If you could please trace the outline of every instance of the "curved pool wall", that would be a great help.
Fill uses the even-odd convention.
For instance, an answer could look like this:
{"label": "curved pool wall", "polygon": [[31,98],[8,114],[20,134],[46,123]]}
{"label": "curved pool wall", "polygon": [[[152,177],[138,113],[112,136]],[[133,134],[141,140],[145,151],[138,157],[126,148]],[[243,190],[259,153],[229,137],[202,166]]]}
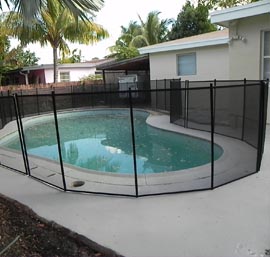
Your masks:
{"label": "curved pool wall", "polygon": [[[24,173],[40,181],[63,190],[90,193],[136,196],[141,196],[212,189],[247,176],[259,171],[263,150],[265,126],[266,86],[263,82],[251,81],[215,81],[214,87],[205,86],[211,82],[187,82],[163,80],[161,81],[151,81],[151,90],[129,91],[125,92],[113,91],[108,92],[108,85],[104,90],[99,86],[88,92],[84,86],[80,90],[80,86],[70,94],[64,94],[62,89],[56,93],[42,94],[37,95],[29,93],[15,97],[11,96],[0,96],[0,139],[17,132],[20,136],[21,150],[16,150],[0,146],[0,165]],[[192,138],[211,143],[211,162],[199,166],[165,172],[151,173],[146,172],[138,174],[137,159],[133,159],[134,174],[91,170],[64,163],[62,159],[66,157],[61,149],[61,116],[67,113],[88,110],[121,109],[128,109],[130,113],[129,119],[131,135],[128,137],[132,143],[123,145],[133,153],[138,152],[140,155],[141,148],[136,146],[137,137],[136,133],[136,117],[132,119],[132,115],[138,110],[146,111],[152,114],[145,119],[149,127],[181,135],[187,135]],[[28,126],[33,127],[40,122],[40,117],[43,121],[43,126],[49,129],[43,134],[47,141],[58,145],[58,151],[59,157],[51,160],[29,154],[27,141],[24,137],[24,133]],[[161,143],[156,143],[160,138],[155,132],[151,152],[153,159],[157,160],[156,156],[162,152]],[[214,161],[215,154],[218,150],[215,146],[220,146],[223,151],[222,155]],[[113,148],[107,148],[113,152],[119,152],[120,148],[117,141]],[[66,154],[76,152],[76,147],[72,146],[66,149]],[[77,122],[73,122],[72,126],[74,131],[79,132]],[[54,113],[54,125],[50,120]],[[113,140],[109,138],[103,141],[107,143]],[[132,127],[135,131],[134,139],[132,135]],[[123,142],[128,142],[127,138],[123,138]],[[164,153],[161,157],[169,158]],[[50,150],[46,149],[46,153],[50,154]],[[51,133],[48,132],[51,125]]]}
{"label": "curved pool wall", "polygon": [[[61,137],[61,152],[64,163],[91,170],[116,173],[119,174],[134,174],[132,144],[130,126],[129,110],[125,109],[104,110],[94,110],[71,112],[59,115],[58,120],[59,130]],[[151,116],[149,112],[138,110],[134,110],[134,119],[136,150],[136,155],[137,171],[138,175],[183,170],[207,164],[211,162],[211,143],[207,140],[178,133],[175,133],[153,127],[146,123],[147,118]],[[54,117],[53,115],[34,119],[24,123],[24,133],[26,144],[28,154],[53,160],[59,160],[58,147],[54,138],[49,136],[54,129]],[[16,150],[20,150],[20,141],[17,134],[7,138],[3,138],[0,144],[5,147]],[[221,147],[215,144],[214,147],[214,160],[217,160],[222,155],[223,151]]]}

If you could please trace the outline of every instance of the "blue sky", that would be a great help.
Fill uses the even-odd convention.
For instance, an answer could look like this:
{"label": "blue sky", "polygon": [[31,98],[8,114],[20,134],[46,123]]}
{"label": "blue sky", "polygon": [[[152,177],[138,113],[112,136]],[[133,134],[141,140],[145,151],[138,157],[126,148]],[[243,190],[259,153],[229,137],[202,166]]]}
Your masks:
{"label": "blue sky", "polygon": [[[110,34],[110,38],[98,43],[93,46],[86,46],[74,44],[70,45],[70,49],[72,50],[76,48],[81,49],[84,60],[90,60],[95,57],[102,58],[110,52],[106,49],[110,46],[114,45],[115,40],[119,37],[120,33],[120,26],[122,25],[127,26],[130,20],[138,20],[138,13],[144,20],[150,11],[161,11],[160,17],[164,19],[165,18],[176,18],[178,14],[185,2],[185,0],[138,0],[134,1],[130,0],[105,0],[105,4],[101,11],[97,15],[95,21],[103,26],[108,30]],[[32,45],[31,43],[27,48],[35,53],[40,59],[39,64],[43,64],[52,63],[52,50],[49,46],[41,48],[39,44]],[[14,41],[12,45],[16,45],[16,41]]]}

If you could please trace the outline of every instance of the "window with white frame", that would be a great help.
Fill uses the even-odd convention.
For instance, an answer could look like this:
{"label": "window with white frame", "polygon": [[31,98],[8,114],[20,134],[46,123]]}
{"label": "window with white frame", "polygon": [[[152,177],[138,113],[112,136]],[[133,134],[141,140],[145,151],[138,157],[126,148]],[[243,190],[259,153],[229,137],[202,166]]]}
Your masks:
{"label": "window with white frame", "polygon": [[60,72],[60,82],[69,82],[70,80],[70,72]]}
{"label": "window with white frame", "polygon": [[196,75],[197,70],[196,67],[196,53],[191,53],[187,54],[179,55],[177,57],[177,66],[178,76],[195,75]]}
{"label": "window with white frame", "polygon": [[263,79],[270,79],[270,31],[266,31],[264,32],[263,49]]}

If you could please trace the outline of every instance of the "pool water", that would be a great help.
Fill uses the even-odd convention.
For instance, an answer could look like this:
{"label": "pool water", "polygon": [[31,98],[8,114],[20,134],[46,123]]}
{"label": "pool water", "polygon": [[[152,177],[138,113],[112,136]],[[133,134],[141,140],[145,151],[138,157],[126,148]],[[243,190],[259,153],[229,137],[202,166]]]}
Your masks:
{"label": "pool water", "polygon": [[[133,157],[131,133],[129,110],[96,110],[67,113],[58,115],[59,130],[60,134],[63,162],[69,164],[92,170],[116,173],[133,173]],[[211,145],[209,141],[176,133],[169,132],[152,127],[146,124],[146,120],[149,115],[149,112],[139,111],[134,111],[134,118],[136,149],[137,174],[166,172],[186,169],[206,164],[211,161]],[[31,122],[25,124],[25,135],[27,150],[28,154],[42,157],[54,160],[59,160],[58,149],[56,142],[55,128],[53,115],[42,120],[42,118],[34,119],[39,122]],[[1,144],[8,148],[20,150],[20,143],[18,137],[14,136]],[[219,158],[223,152],[222,148],[215,144],[214,153],[215,160]]]}

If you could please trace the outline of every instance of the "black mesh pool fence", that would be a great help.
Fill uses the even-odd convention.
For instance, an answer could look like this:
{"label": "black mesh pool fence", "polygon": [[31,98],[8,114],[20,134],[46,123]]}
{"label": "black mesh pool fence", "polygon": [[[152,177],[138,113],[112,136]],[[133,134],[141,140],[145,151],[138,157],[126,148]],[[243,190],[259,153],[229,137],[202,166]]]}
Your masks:
{"label": "black mesh pool fence", "polygon": [[[159,80],[137,83],[135,89],[128,89],[130,85],[125,85],[120,89],[118,84],[114,84],[40,89],[34,89],[27,91],[15,90],[15,97],[9,92],[0,94],[0,124],[2,131],[2,137],[0,143],[0,158],[1,165],[26,174],[38,180],[65,191],[71,191],[113,195],[142,196],[212,189],[252,174],[259,171],[263,153],[267,115],[268,81],[243,80],[227,81],[185,81],[175,80]],[[120,164],[114,161],[110,165],[111,172],[98,171],[108,156],[95,157],[96,147],[88,145],[84,154],[88,155],[87,164],[94,165],[91,171],[83,166],[79,167],[72,163],[80,162],[79,154],[82,150],[78,149],[73,140],[79,140],[84,131],[77,129],[76,122],[64,122],[82,112],[100,111],[106,114],[104,119],[110,118],[116,109],[115,125],[106,122],[106,127],[93,127],[100,133],[95,133],[96,138],[110,153],[130,155],[129,163],[129,174],[119,174]],[[171,155],[169,143],[172,135],[178,137],[188,134],[187,144],[191,149],[198,143],[203,150],[206,164],[174,171],[173,164],[175,157]],[[41,147],[28,131],[42,129],[42,143],[57,153],[54,158],[34,155],[31,149]],[[190,161],[184,154],[179,157],[184,166]],[[148,125],[143,127],[141,121],[136,115],[143,116]],[[164,136],[160,136],[157,128],[166,131]],[[172,150],[179,155],[180,144]],[[18,141],[17,147],[12,140],[14,134]],[[94,129],[86,126],[84,130]],[[150,136],[144,139],[145,133]],[[69,137],[64,134],[69,131]],[[120,139],[116,140],[116,133]],[[71,157],[71,163],[67,162]]]}

